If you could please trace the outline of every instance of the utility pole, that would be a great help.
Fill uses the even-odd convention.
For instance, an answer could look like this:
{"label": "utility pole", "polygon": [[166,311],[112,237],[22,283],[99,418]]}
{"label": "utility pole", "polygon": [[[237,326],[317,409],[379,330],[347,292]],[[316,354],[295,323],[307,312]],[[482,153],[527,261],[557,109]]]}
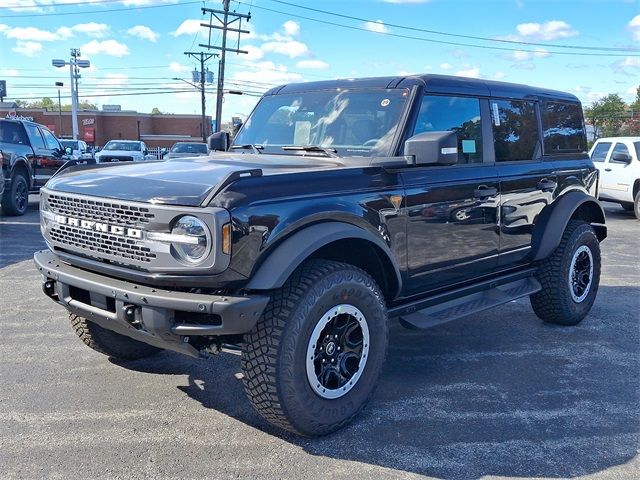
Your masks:
{"label": "utility pole", "polygon": [[[209,28],[208,43],[199,45],[204,48],[220,50],[221,54],[219,64],[216,109],[216,130],[221,132],[221,127],[223,95],[226,52],[234,52],[240,54],[246,54],[249,52],[235,48],[227,48],[227,33],[230,31],[238,34],[238,48],[240,35],[242,33],[248,34],[250,32],[241,28],[242,19],[250,20],[251,14],[242,14],[229,11],[230,0],[222,0],[223,6],[223,10],[202,8],[202,12],[211,14],[209,23],[201,23],[201,26]],[[213,29],[222,30],[222,42],[221,46],[217,46],[211,45],[211,34]],[[230,25],[239,22],[238,28],[230,28]],[[220,24],[214,24],[214,17],[218,22]]]}
{"label": "utility pole", "polygon": [[71,57],[69,61],[57,59],[52,60],[52,65],[59,68],[66,66],[70,67],[70,84],[72,100],[72,133],[74,141],[78,139],[78,120],[77,116],[78,106],[78,80],[80,77],[79,68],[86,68],[90,66],[90,62],[87,60],[78,59],[81,55],[79,49],[75,48],[71,48]]}
{"label": "utility pole", "polygon": [[184,54],[197,60],[200,62],[200,77],[201,103],[201,113],[202,117],[201,126],[201,130],[203,141],[207,142],[207,129],[205,123],[206,117],[205,112],[206,108],[205,103],[205,73],[209,73],[205,69],[205,63],[212,58],[220,55],[216,54],[210,54],[203,52],[184,52]]}
{"label": "utility pole", "polygon": [[60,88],[64,86],[64,82],[55,82],[56,87],[58,87],[58,96],[59,118],[59,137],[63,137],[62,118],[61,101],[61,97]]}

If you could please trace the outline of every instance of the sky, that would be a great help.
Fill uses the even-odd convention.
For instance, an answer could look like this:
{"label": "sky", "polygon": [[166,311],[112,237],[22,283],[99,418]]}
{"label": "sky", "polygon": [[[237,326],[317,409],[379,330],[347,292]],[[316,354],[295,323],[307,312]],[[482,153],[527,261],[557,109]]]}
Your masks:
{"label": "sky", "polygon": [[[252,15],[250,21],[241,23],[251,34],[229,34],[228,47],[245,49],[249,54],[227,54],[225,90],[243,91],[244,95],[225,95],[223,121],[250,113],[261,93],[278,84],[338,78],[436,73],[514,82],[572,92],[587,105],[607,94],[618,93],[627,101],[633,100],[640,81],[640,0],[579,1],[487,0],[245,0],[231,2],[231,10]],[[69,59],[69,48],[78,48],[92,66],[83,70],[79,88],[81,99],[98,105],[117,104],[124,110],[150,112],[154,107],[166,113],[200,113],[200,95],[196,88],[178,78],[191,81],[191,72],[198,64],[183,52],[203,50],[198,44],[209,42],[209,32],[199,24],[210,19],[200,8],[221,9],[222,1],[161,0],[0,0],[0,79],[7,80],[8,99],[37,99],[57,96],[56,81],[63,82],[62,97],[69,97],[69,69],[52,67],[51,59]],[[215,84],[207,85],[207,114],[215,112]],[[219,30],[212,30],[211,44],[220,45]],[[217,75],[217,58],[206,64]]]}

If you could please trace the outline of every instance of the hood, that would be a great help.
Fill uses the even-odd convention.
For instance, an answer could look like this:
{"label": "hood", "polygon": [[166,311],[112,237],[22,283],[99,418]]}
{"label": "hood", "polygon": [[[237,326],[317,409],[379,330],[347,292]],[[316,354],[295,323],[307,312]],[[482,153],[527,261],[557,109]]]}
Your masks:
{"label": "hood", "polygon": [[163,159],[187,158],[200,157],[204,156],[208,156],[210,154],[204,153],[191,153],[187,152],[183,153],[169,152],[163,156]]}
{"label": "hood", "polygon": [[103,164],[84,167],[72,168],[50,179],[46,186],[50,189],[70,193],[92,196],[151,203],[175,205],[197,206],[233,172],[246,170],[261,169],[264,175],[299,171],[336,168],[342,166],[338,159],[293,155],[294,156],[223,153],[216,153],[205,157],[197,157],[156,162]]}
{"label": "hood", "polygon": [[130,151],[126,150],[101,150],[94,155],[99,156],[142,156],[144,152],[137,150]]}

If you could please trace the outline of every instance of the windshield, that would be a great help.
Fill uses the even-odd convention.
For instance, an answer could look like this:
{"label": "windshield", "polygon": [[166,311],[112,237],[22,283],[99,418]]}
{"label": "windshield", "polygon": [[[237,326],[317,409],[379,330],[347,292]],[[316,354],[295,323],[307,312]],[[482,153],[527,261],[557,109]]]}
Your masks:
{"label": "windshield", "polygon": [[141,146],[139,142],[128,142],[114,141],[110,141],[105,145],[103,150],[112,151],[118,150],[123,151],[141,151]]}
{"label": "windshield", "polygon": [[[284,146],[307,146],[312,145],[335,149],[339,156],[384,156],[391,155],[391,145],[397,129],[408,98],[408,89],[377,89],[357,90],[335,89],[329,90],[276,95],[262,98],[254,111],[234,140],[234,145],[257,145],[262,147],[264,153],[291,154],[291,151],[282,150]],[[313,151],[314,156],[323,154]]]}
{"label": "windshield", "polygon": [[170,153],[204,153],[204,154],[208,153],[207,145],[202,143],[177,143],[172,146]]}
{"label": "windshield", "polygon": [[62,140],[60,141],[63,147],[69,147],[75,150],[78,149],[78,141]]}

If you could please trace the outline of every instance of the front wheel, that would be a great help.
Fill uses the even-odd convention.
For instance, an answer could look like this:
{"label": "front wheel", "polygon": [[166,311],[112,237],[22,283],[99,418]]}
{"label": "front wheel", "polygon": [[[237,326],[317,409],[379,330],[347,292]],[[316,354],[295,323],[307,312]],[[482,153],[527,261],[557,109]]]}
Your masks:
{"label": "front wheel", "polygon": [[640,220],[640,190],[636,193],[634,201],[634,213],[637,219]]}
{"label": "front wheel", "polygon": [[543,289],[530,297],[532,306],[537,316],[546,322],[562,325],[576,325],[585,317],[590,310],[595,300],[599,284],[601,266],[600,245],[592,227],[588,223],[573,220],[569,222],[563,234],[560,244],[552,254],[540,264],[536,276]]}
{"label": "front wheel", "polygon": [[324,435],[341,428],[360,412],[372,394],[385,358],[387,342],[387,314],[382,294],[376,282],[365,272],[351,265],[332,261],[314,260],[303,264],[292,276],[281,289],[274,291],[264,314],[250,333],[245,336],[242,355],[242,367],[246,394],[258,413],[274,425],[299,434],[311,436]]}

